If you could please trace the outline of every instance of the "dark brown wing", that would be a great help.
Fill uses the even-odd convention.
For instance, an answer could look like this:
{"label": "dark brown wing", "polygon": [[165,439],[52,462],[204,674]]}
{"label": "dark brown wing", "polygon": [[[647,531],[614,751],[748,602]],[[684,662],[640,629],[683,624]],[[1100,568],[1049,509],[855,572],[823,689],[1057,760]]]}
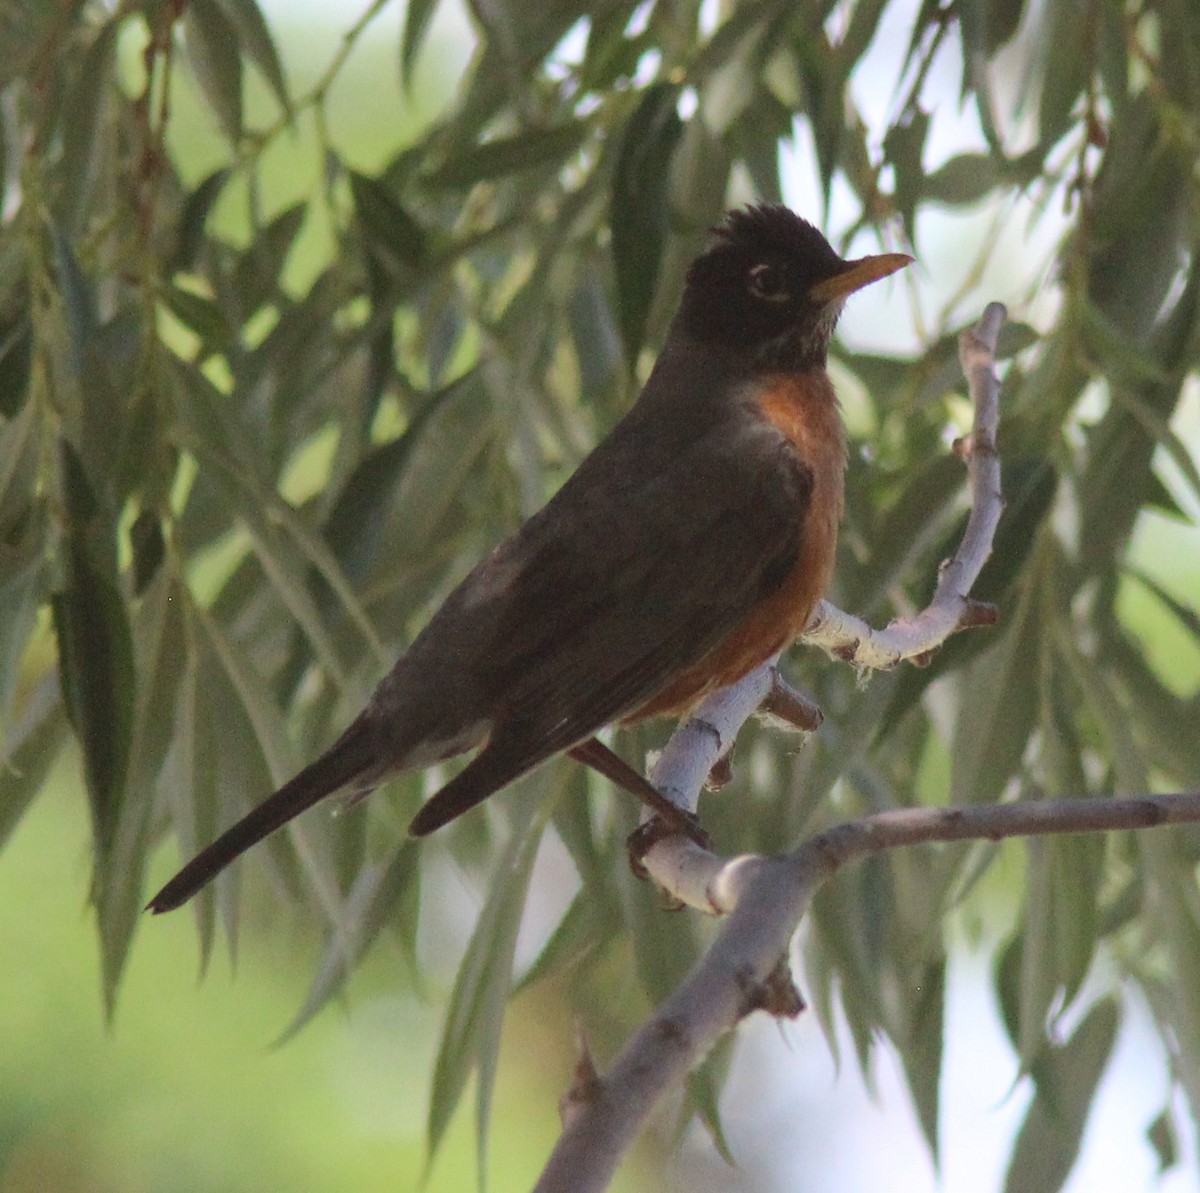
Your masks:
{"label": "dark brown wing", "polygon": [[[812,489],[812,475],[783,436],[748,405],[672,452],[653,475],[630,473],[620,467],[621,440],[613,441],[608,469],[581,469],[550,504],[463,583],[453,602],[472,612],[476,631],[487,628],[472,650],[473,663],[494,727],[486,747],[460,774],[423,806],[411,829],[419,835],[441,826],[532,767],[642,706],[681,672],[699,662],[779,586],[797,559]],[[457,616],[449,601],[444,614]],[[602,489],[597,476],[610,478]]]}

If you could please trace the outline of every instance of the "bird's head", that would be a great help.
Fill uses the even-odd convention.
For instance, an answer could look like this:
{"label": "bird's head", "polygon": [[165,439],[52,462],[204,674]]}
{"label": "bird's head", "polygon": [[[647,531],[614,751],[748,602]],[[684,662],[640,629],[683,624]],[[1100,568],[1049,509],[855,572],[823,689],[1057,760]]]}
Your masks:
{"label": "bird's head", "polygon": [[761,204],[731,212],[714,231],[714,243],[690,266],[676,328],[689,338],[742,353],[761,367],[796,371],[825,364],[829,340],[846,298],[853,292],[906,266],[913,260],[907,254],[889,253],[847,261],[839,257],[819,230],[784,206]]}

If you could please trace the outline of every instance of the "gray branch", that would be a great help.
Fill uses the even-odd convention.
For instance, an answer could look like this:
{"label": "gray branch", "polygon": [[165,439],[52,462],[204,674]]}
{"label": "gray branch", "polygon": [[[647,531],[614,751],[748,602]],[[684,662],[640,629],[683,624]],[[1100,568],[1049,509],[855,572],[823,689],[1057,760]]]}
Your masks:
{"label": "gray branch", "polygon": [[893,810],[831,827],[780,858],[738,858],[735,905],[710,949],[675,992],[631,1038],[605,1074],[592,1076],[585,1093],[573,1102],[572,1115],[536,1187],[536,1193],[596,1193],[607,1188],[617,1166],[664,1092],[684,1079],[722,1035],[759,1004],[754,992],[768,983],[818,888],[846,862],[893,848],[928,842],[991,840],[1038,835],[1149,828],[1163,825],[1200,822],[1199,792],[1129,798],[1062,799],[994,805]]}

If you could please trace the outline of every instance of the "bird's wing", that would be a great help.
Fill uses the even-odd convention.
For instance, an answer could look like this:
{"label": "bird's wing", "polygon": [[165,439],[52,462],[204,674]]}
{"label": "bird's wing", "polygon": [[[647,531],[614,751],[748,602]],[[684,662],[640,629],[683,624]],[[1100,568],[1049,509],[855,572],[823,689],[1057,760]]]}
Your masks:
{"label": "bird's wing", "polygon": [[746,414],[693,439],[655,475],[625,475],[614,469],[608,492],[599,492],[595,483],[569,485],[463,586],[463,600],[477,612],[489,607],[492,615],[477,620],[491,626],[472,660],[495,713],[489,743],[461,773],[424,805],[413,825],[414,833],[431,832],[532,767],[642,706],[681,672],[698,663],[784,581],[798,557],[812,493],[812,474],[781,434],[765,420]]}

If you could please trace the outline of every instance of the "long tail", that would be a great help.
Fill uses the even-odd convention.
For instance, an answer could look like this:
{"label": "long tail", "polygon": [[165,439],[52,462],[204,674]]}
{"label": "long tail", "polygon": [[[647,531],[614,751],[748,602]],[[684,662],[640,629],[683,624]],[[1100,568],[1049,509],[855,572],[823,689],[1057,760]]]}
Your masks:
{"label": "long tail", "polygon": [[362,717],[352,723],[331,748],[255,808],[191,860],[149,902],[147,909],[157,914],[175,909],[189,900],[238,856],[305,810],[367,771],[376,761],[371,732]]}

